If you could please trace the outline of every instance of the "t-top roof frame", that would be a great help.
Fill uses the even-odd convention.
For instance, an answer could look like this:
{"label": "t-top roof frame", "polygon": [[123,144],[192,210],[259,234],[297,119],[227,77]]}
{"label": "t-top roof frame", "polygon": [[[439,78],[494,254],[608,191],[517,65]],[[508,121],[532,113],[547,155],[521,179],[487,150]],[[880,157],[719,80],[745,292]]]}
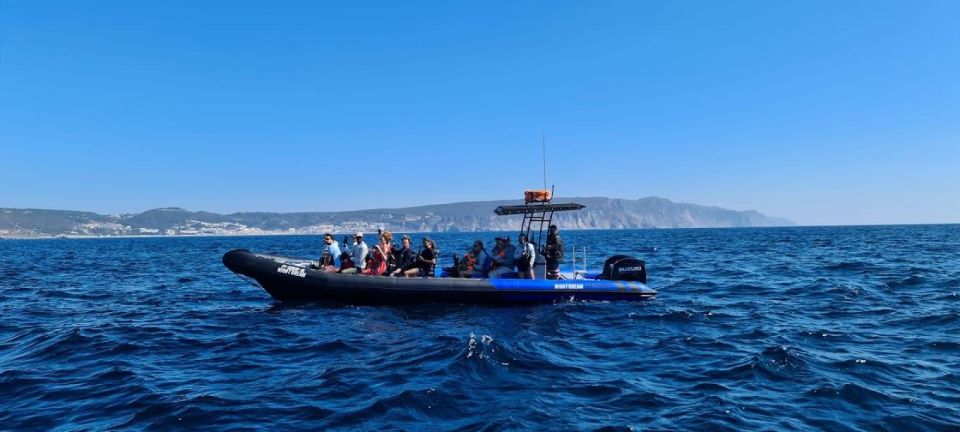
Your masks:
{"label": "t-top roof frame", "polygon": [[555,204],[549,203],[533,203],[524,205],[516,205],[500,206],[495,209],[494,213],[499,216],[516,215],[524,215],[536,213],[550,213],[558,211],[571,211],[580,210],[586,207],[585,205],[574,203]]}

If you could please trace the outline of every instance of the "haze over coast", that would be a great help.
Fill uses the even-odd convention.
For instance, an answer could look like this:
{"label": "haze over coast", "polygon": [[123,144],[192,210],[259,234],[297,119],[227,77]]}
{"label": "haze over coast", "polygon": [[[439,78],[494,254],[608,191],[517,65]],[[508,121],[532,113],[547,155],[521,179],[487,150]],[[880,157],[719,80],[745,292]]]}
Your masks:
{"label": "haze over coast", "polygon": [[[371,232],[379,228],[401,232],[507,231],[519,229],[521,218],[517,216],[496,216],[492,210],[498,206],[520,204],[518,200],[464,202],[401,208],[332,212],[243,212],[224,214],[201,211],[191,211],[176,207],[155,209],[133,214],[106,215],[80,211],[0,208],[0,237],[107,236],[249,235],[342,233],[360,231]],[[564,229],[698,228],[782,226],[795,225],[788,219],[768,216],[752,210],[742,211],[684,203],[677,203],[664,198],[650,197],[635,200],[600,197],[555,198],[554,203],[573,202],[585,204],[586,208],[579,211],[555,213],[554,221]]]}

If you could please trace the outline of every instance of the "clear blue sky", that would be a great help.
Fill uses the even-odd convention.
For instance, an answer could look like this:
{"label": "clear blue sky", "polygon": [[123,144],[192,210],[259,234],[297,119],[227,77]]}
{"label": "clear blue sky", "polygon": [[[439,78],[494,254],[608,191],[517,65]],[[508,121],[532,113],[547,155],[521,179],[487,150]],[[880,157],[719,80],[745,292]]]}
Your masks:
{"label": "clear blue sky", "polygon": [[540,132],[547,132],[549,179],[563,196],[659,197],[786,217],[803,224],[960,222],[960,1],[882,1],[472,2],[72,1],[0,0],[0,206],[132,212],[168,205],[220,212],[340,210],[519,197],[521,190],[541,185]]}

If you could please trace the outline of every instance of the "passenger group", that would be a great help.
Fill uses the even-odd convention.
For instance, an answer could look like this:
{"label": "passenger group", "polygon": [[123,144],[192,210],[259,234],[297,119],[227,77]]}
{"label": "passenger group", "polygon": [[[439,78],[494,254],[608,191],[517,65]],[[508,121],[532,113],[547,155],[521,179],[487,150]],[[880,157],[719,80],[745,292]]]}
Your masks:
{"label": "passenger group", "polygon": [[[414,251],[411,238],[407,235],[402,235],[400,248],[393,244],[393,234],[388,231],[379,231],[377,244],[371,249],[364,241],[363,232],[357,232],[350,243],[348,237],[344,237],[342,249],[331,233],[323,235],[324,246],[318,267],[321,271],[348,274],[377,275],[403,277],[434,277],[439,252],[434,241],[425,236],[418,251]],[[476,240],[469,251],[462,256],[454,255],[454,266],[445,270],[451,277],[474,278],[482,277],[497,278],[510,277],[514,272],[519,279],[535,279],[536,249],[525,233],[518,236],[519,247],[512,245],[508,236],[497,237],[493,249],[487,253],[482,240]],[[546,279],[555,279],[559,278],[559,264],[563,259],[563,244],[557,232],[557,225],[550,225],[546,244],[542,251],[546,264]]]}

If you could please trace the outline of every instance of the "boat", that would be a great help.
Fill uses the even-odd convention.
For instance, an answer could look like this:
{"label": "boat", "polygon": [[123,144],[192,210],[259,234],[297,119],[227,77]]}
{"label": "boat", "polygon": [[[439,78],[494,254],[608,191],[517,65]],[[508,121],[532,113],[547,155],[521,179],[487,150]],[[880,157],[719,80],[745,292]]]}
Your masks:
{"label": "boat", "polygon": [[[256,253],[245,249],[228,251],[223,257],[223,264],[234,273],[252,279],[272,297],[280,301],[327,301],[355,305],[417,304],[439,302],[478,304],[523,304],[589,300],[596,301],[647,300],[658,293],[647,286],[646,262],[627,255],[615,255],[607,259],[601,272],[591,273],[584,270],[561,273],[557,279],[544,279],[545,262],[539,253],[534,268],[538,279],[492,278],[415,277],[411,278],[332,273],[319,270],[314,260]],[[556,204],[549,201],[552,193],[536,195],[539,199],[527,200],[521,205],[499,206],[493,212],[500,216],[523,215],[521,229],[540,251],[543,237],[543,227],[551,224],[554,212],[579,210],[585,208],[583,204],[569,203]],[[539,222],[539,231],[532,230]]]}

